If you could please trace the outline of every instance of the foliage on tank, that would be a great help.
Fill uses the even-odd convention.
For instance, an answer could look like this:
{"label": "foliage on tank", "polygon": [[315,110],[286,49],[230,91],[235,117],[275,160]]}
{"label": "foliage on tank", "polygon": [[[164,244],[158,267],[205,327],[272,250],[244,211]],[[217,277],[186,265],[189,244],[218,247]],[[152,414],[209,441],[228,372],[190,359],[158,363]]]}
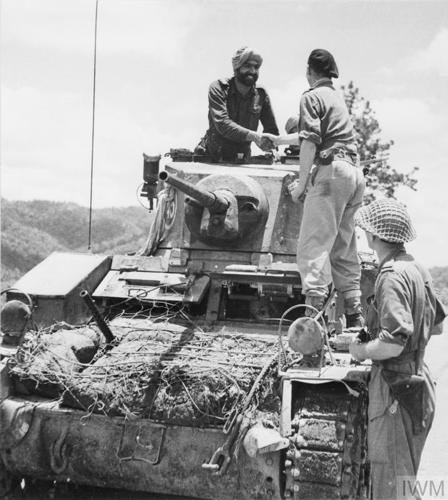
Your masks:
{"label": "foliage on tank", "polygon": [[[46,330],[28,333],[16,356],[9,361],[10,373],[16,383],[18,391],[36,393],[46,397],[62,397],[62,405],[90,412],[113,416],[140,417],[182,425],[204,426],[224,425],[250,390],[258,374],[275,351],[275,338],[262,339],[235,334],[219,335],[166,322],[152,322],[146,319],[119,317],[109,323],[115,338],[113,346],[98,345],[98,333],[95,328],[61,329],[50,335]],[[279,400],[273,391],[273,376],[267,376],[253,399],[253,407],[263,410],[264,405],[279,411]]]}

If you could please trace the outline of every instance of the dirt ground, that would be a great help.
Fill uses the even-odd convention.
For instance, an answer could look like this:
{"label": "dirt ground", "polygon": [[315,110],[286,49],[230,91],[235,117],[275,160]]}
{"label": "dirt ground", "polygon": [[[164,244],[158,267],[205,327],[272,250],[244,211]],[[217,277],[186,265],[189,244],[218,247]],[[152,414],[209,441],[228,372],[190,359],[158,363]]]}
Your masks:
{"label": "dirt ground", "polygon": [[448,435],[446,424],[448,417],[448,320],[445,320],[443,335],[432,337],[427,347],[425,360],[437,382],[436,391],[436,412],[434,421],[423,454],[419,472],[419,477],[430,476],[436,476],[440,478],[444,476],[446,481],[448,481]]}

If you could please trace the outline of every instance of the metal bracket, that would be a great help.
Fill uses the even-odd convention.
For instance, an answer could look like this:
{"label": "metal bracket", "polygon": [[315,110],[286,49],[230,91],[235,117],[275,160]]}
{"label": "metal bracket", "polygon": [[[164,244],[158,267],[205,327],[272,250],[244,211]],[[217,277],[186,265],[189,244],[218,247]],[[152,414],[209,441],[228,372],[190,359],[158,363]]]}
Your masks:
{"label": "metal bracket", "polygon": [[121,461],[130,460],[142,461],[154,466],[159,463],[162,448],[166,431],[166,427],[160,426],[149,426],[140,422],[135,423],[126,421],[123,428],[120,444],[117,456]]}
{"label": "metal bracket", "polygon": [[28,432],[32,424],[35,407],[35,405],[21,404],[11,399],[5,399],[1,404],[1,410],[2,418],[0,434],[0,449],[12,448],[18,445]]}
{"label": "metal bracket", "polygon": [[232,459],[234,448],[243,419],[243,415],[241,413],[237,415],[231,429],[224,442],[213,454],[208,463],[202,463],[202,469],[207,470],[216,475],[224,475],[228,468]]}
{"label": "metal bracket", "polygon": [[209,298],[208,300],[206,316],[206,321],[212,322],[218,320],[220,315],[221,302],[222,284],[220,281],[212,280],[210,284]]}
{"label": "metal bracket", "polygon": [[50,464],[51,468],[56,474],[60,474],[64,472],[67,467],[69,462],[68,458],[67,449],[66,437],[68,433],[68,429],[66,426],[61,432],[57,439],[54,441],[50,447]]}
{"label": "metal bracket", "polygon": [[292,395],[292,387],[291,380],[287,379],[283,379],[282,384],[282,405],[280,419],[280,433],[283,437],[287,437],[292,434],[291,417],[292,409],[291,411]]}

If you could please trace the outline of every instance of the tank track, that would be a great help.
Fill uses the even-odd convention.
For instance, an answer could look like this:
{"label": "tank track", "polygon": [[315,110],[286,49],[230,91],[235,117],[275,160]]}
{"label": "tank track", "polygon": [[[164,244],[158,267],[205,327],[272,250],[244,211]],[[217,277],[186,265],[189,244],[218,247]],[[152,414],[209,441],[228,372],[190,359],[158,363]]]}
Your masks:
{"label": "tank track", "polygon": [[364,387],[356,387],[360,397],[351,396],[341,382],[332,384],[314,385],[297,384],[293,400],[292,434],[290,438],[290,446],[286,453],[285,462],[285,497],[296,500],[311,499],[369,499],[369,474],[367,460],[367,393]]}

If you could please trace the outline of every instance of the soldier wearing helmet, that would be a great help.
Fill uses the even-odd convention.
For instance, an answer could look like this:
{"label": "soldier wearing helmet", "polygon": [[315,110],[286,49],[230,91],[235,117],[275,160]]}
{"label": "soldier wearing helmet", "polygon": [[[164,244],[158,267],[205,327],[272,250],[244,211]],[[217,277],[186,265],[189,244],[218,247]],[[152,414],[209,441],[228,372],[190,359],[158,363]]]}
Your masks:
{"label": "soldier wearing helmet", "polygon": [[267,150],[272,148],[270,142],[263,141],[262,136],[257,130],[260,122],[263,126],[264,132],[278,135],[278,129],[268,94],[264,88],[256,85],[262,60],[261,55],[248,47],[243,47],[236,52],[232,59],[234,74],[232,78],[215,80],[210,86],[208,94],[209,110],[208,114],[209,128],[195,150],[196,154],[207,154],[211,156],[213,161],[224,161],[233,162],[238,159],[246,159],[250,157],[251,147],[251,142],[255,142],[261,148]]}
{"label": "soldier wearing helmet", "polygon": [[356,224],[365,230],[369,246],[376,252],[379,262],[379,271],[375,286],[375,293],[367,314],[367,327],[370,341],[364,343],[359,339],[350,345],[350,352],[354,359],[360,361],[371,359],[373,363],[369,385],[369,399],[368,452],[371,465],[373,499],[397,498],[397,491],[401,491],[400,476],[416,477],[424,444],[433,420],[435,402],[433,381],[423,360],[426,345],[431,335],[438,332],[435,326],[442,323],[444,315],[434,291],[429,273],[406,252],[404,244],[414,239],[416,235],[405,206],[393,199],[382,199],[360,208],[355,217]]}
{"label": "soldier wearing helmet", "polygon": [[298,242],[297,261],[302,283],[302,289],[308,304],[320,310],[328,293],[328,285],[332,282],[343,300],[347,327],[361,327],[363,322],[360,297],[360,268],[357,253],[354,220],[354,214],[362,203],[365,182],[362,171],[358,166],[357,147],[352,124],[347,107],[342,96],[333,86],[332,79],[340,75],[333,55],[325,49],[314,49],[309,56],[306,75],[311,88],[302,95],[300,102],[300,115],[297,132],[276,138],[268,135],[275,145],[300,144],[300,178],[289,187],[294,202],[304,201],[302,222]]}

